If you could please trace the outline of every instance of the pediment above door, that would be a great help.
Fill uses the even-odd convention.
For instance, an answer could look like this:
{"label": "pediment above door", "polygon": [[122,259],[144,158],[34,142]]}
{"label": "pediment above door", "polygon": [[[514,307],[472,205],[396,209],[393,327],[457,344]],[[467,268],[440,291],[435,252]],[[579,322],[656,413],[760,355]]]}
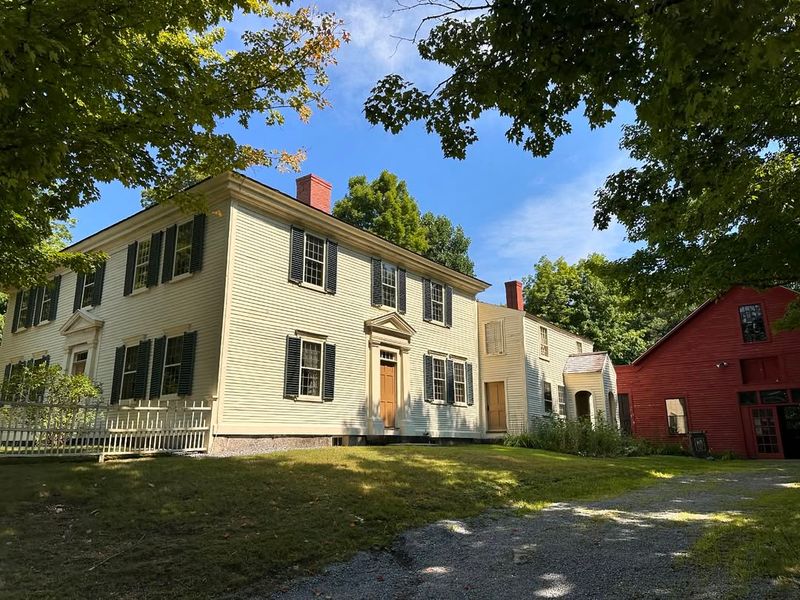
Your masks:
{"label": "pediment above door", "polygon": [[409,341],[416,331],[399,313],[393,312],[376,318],[365,321],[365,331],[369,334],[373,334],[377,333],[386,336],[396,337]]}

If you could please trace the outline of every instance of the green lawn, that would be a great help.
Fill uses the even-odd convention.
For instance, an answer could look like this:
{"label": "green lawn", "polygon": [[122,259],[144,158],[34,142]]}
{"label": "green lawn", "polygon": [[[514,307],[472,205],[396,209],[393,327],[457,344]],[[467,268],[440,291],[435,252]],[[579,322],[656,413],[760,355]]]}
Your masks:
{"label": "green lawn", "polygon": [[726,523],[715,525],[708,529],[692,549],[690,559],[701,566],[721,566],[730,571],[743,588],[751,580],[757,577],[767,577],[794,581],[795,587],[800,579],[800,486],[795,482],[786,487],[764,493],[752,500],[743,504],[741,515]]}
{"label": "green lawn", "polygon": [[29,463],[0,465],[0,596],[7,597],[206,597],[258,583],[265,592],[289,577],[309,573],[329,562],[346,558],[360,549],[389,544],[396,533],[440,518],[474,516],[489,507],[510,506],[533,511],[550,502],[612,495],[680,473],[757,467],[754,463],[705,461],[676,457],[594,459],[498,446],[469,446],[453,447],[400,446],[379,448],[336,448],[227,459],[167,458],[104,463]]}

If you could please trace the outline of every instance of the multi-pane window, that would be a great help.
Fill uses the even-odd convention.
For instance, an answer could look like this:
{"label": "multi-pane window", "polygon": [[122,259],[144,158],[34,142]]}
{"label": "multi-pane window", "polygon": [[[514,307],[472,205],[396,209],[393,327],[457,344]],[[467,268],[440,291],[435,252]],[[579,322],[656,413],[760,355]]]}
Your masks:
{"label": "multi-pane window", "polygon": [[446,401],[446,375],[445,360],[442,358],[433,357],[432,361],[433,383],[433,401]]}
{"label": "multi-pane window", "polygon": [[97,278],[97,272],[95,271],[85,275],[84,278],[83,288],[81,298],[81,308],[85,307],[92,306],[94,302],[94,290]]}
{"label": "multi-pane window", "polygon": [[134,272],[134,282],[133,289],[139,289],[147,286],[149,269],[151,242],[149,238],[138,243],[137,248]]}
{"label": "multi-pane window", "polygon": [[740,305],[739,310],[740,321],[744,342],[748,343],[753,342],[765,341],[767,337],[762,308],[760,304]]}
{"label": "multi-pane window", "polygon": [[559,385],[557,389],[558,393],[558,406],[559,408],[558,412],[562,415],[566,415],[567,410],[566,405],[566,390],[565,386],[561,386]]}
{"label": "multi-pane window", "polygon": [[668,428],[670,434],[684,434],[688,432],[686,412],[686,404],[684,398],[672,398],[665,401],[667,414]]}
{"label": "multi-pane window", "polygon": [[125,349],[125,354],[123,366],[123,372],[120,399],[130,399],[134,397],[135,386],[135,382],[138,364],[138,346],[130,346]]}
{"label": "multi-pane window", "polygon": [[301,354],[301,367],[300,394],[303,396],[320,396],[321,390],[322,368],[322,343],[303,340]]}
{"label": "multi-pane window", "polygon": [[179,276],[190,272],[193,237],[193,221],[188,222],[178,225],[176,235],[175,256],[173,276]]}
{"label": "multi-pane window", "polygon": [[485,323],[484,328],[486,355],[499,355],[504,353],[504,345],[503,322],[502,320],[496,320]]}
{"label": "multi-pane window", "polygon": [[454,393],[454,397],[455,403],[466,403],[466,388],[465,367],[464,363],[458,362],[454,362],[453,365]]}
{"label": "multi-pane window", "polygon": [[543,384],[543,392],[545,412],[549,413],[553,413],[553,406],[552,387],[550,382],[545,381]]}
{"label": "multi-pane window", "polygon": [[161,395],[177,394],[181,366],[183,347],[183,341],[184,337],[182,336],[171,337],[167,339],[165,353]]}
{"label": "multi-pane window", "polygon": [[33,309],[30,305],[31,294],[30,290],[19,291],[18,300],[20,306],[19,310],[18,323],[20,327],[24,327],[27,322],[29,313]]}
{"label": "multi-pane window", "polygon": [[397,304],[397,268],[394,266],[386,263],[382,263],[382,305],[395,308]]}
{"label": "multi-pane window", "polygon": [[49,284],[41,288],[42,298],[38,317],[40,322],[49,320],[51,308],[53,291],[53,284],[51,281]]}
{"label": "multi-pane window", "polygon": [[431,294],[431,317],[433,321],[444,323],[444,285],[434,282],[430,282]]}
{"label": "multi-pane window", "polygon": [[583,353],[583,349],[582,342],[580,341],[576,341],[576,349],[578,354],[579,354]]}
{"label": "multi-pane window", "polygon": [[325,240],[308,234],[305,234],[305,241],[304,276],[303,278],[304,282],[322,288],[324,281]]}
{"label": "multi-pane window", "polygon": [[548,357],[549,353],[548,330],[544,327],[540,327],[540,357]]}
{"label": "multi-pane window", "polygon": [[86,370],[88,358],[88,350],[78,351],[73,354],[71,370],[71,375],[81,375],[86,373]]}

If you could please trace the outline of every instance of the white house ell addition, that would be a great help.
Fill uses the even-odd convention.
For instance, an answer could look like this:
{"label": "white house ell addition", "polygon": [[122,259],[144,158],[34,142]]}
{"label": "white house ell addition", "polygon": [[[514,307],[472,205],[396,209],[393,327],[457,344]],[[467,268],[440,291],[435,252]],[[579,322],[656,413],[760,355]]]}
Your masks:
{"label": "white house ell addition", "polygon": [[211,449],[260,448],[264,440],[284,435],[330,441],[331,437],[387,436],[449,438],[481,438],[486,429],[486,412],[480,387],[477,294],[489,284],[449,269],[330,216],[330,185],[311,174],[299,179],[296,199],[237,173],[226,173],[195,186],[208,199],[208,213],[190,217],[168,205],[150,207],[70,247],[77,251],[100,250],[109,258],[95,273],[56,272],[46,287],[11,291],[6,330],[0,350],[0,364],[7,378],[18,365],[45,361],[96,380],[109,404],[122,406],[202,399],[211,404]]}

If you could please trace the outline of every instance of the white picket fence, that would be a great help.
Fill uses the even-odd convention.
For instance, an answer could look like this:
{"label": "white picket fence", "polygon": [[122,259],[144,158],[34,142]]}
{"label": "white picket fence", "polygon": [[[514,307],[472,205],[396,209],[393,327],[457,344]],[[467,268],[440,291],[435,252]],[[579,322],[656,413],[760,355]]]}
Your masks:
{"label": "white picket fence", "polygon": [[46,402],[13,401],[0,403],[0,456],[44,456],[89,455],[107,456],[131,454],[145,454],[169,452],[207,452],[210,436],[211,403],[200,400],[178,400],[162,401],[154,400],[123,406],[110,406],[103,401],[74,404],[55,404]]}

